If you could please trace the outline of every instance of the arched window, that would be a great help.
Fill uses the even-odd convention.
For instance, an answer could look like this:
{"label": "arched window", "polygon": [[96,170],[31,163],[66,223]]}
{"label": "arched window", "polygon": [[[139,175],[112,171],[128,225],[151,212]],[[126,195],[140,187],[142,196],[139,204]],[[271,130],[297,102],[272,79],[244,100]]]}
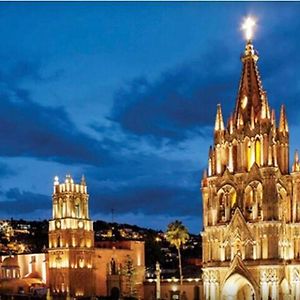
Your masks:
{"label": "arched window", "polygon": [[237,142],[235,139],[232,144],[232,171],[237,169],[237,159],[238,161],[237,154]]}
{"label": "arched window", "polygon": [[247,152],[246,158],[247,156],[247,167],[248,171],[250,170],[252,166],[255,161],[255,142],[253,142],[249,140],[250,141],[246,142],[247,151],[246,154]]}
{"label": "arched window", "polygon": [[253,245],[251,241],[247,241],[245,244],[245,259],[253,259]]}
{"label": "arched window", "polygon": [[58,217],[61,218],[63,217],[63,202],[62,198],[59,198],[58,203]]}
{"label": "arched window", "polygon": [[287,196],[287,192],[285,188],[280,184],[277,184],[278,202],[278,219],[281,220],[290,221],[291,217],[291,211],[290,202]]}
{"label": "arched window", "polygon": [[234,211],[237,206],[237,198],[236,191],[233,186],[232,186],[228,184],[224,186],[218,191],[219,207],[219,221],[225,221],[225,222],[230,220],[230,216],[232,215]]}
{"label": "arched window", "polygon": [[80,218],[81,216],[80,210],[81,206],[80,204],[80,200],[78,197],[75,201],[74,209],[75,211],[75,216],[76,218]]}
{"label": "arched window", "polygon": [[261,143],[259,139],[257,138],[255,142],[255,161],[258,166],[260,166],[261,162]]}
{"label": "arched window", "polygon": [[61,292],[65,292],[65,284],[64,275],[61,272],[57,273],[57,274],[55,278],[55,287],[56,291],[60,293]]}
{"label": "arched window", "polygon": [[231,246],[229,242],[228,242],[225,247],[225,259],[226,261],[231,260]]}
{"label": "arched window", "polygon": [[253,218],[253,190],[251,186],[249,185],[248,185],[245,190],[244,195],[244,215],[247,221],[248,220]]}
{"label": "arched window", "polygon": [[112,275],[116,275],[117,273],[117,269],[116,262],[114,258],[111,258],[110,265],[110,274]]}
{"label": "arched window", "polygon": [[245,189],[244,194],[244,215],[247,220],[255,220],[262,217],[262,207],[263,189],[262,184],[258,181],[254,181],[247,185]]}

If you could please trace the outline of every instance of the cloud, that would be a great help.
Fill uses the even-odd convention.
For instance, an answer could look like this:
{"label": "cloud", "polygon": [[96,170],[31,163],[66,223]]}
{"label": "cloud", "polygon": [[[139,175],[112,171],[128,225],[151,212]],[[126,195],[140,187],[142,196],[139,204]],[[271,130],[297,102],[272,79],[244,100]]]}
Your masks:
{"label": "cloud", "polygon": [[4,162],[0,162],[0,178],[7,177],[5,178],[12,176],[16,174],[17,172],[14,170],[9,166],[5,163]]}
{"label": "cloud", "polygon": [[[288,119],[289,123],[295,125],[299,125],[299,110],[300,88],[300,80],[296,73],[300,67],[300,58],[298,54],[300,45],[299,39],[294,37],[299,36],[300,28],[299,11],[299,6],[292,3],[288,5],[282,6],[280,10],[269,16],[275,18],[272,22],[268,22],[265,29],[262,29],[264,38],[254,42],[254,46],[259,50],[260,58],[258,62],[262,77],[262,82],[264,87],[267,91],[270,105],[275,109],[279,118],[279,108],[281,104],[285,104],[287,109]],[[282,17],[286,20],[283,24]]]}
{"label": "cloud", "polygon": [[123,160],[116,165],[103,169],[90,167],[85,170],[90,198],[91,211],[93,215],[109,213],[113,207],[120,216],[129,212],[134,214],[153,215],[158,214],[172,216],[197,216],[200,218],[200,211],[201,207],[199,183],[202,172],[198,165],[192,161],[184,160],[173,160],[155,155],[137,154],[131,154],[122,156]]}
{"label": "cloud", "polygon": [[[74,163],[97,164],[101,164],[107,161],[109,155],[101,143],[84,133],[79,131],[76,126],[70,119],[64,107],[53,107],[40,105],[32,100],[30,91],[20,86],[16,83],[26,79],[34,78],[39,79],[37,67],[28,63],[25,63],[20,66],[13,68],[11,72],[0,72],[0,95],[1,103],[0,118],[1,122],[0,131],[0,156],[18,156],[35,157],[39,159],[58,161],[67,164]],[[16,82],[11,81],[13,76],[16,76]]]}
{"label": "cloud", "polygon": [[32,216],[30,215],[38,210],[47,210],[50,212],[51,205],[51,201],[50,197],[42,194],[34,193],[27,191],[21,191],[17,188],[12,188],[5,192],[1,192],[2,199],[0,202],[0,211],[7,213],[11,216],[12,214],[17,215],[27,214],[27,217]]}
{"label": "cloud", "polygon": [[163,185],[157,186],[145,185],[147,186],[130,186],[121,188],[115,192],[115,190],[103,189],[91,192],[93,196],[90,202],[91,211],[95,214],[100,213],[110,213],[111,209],[115,210],[117,214],[124,214],[128,213],[150,215],[162,214],[166,216],[198,216],[200,224],[201,209],[200,194],[199,190],[196,186],[192,189],[182,186],[167,186]]}
{"label": "cloud", "polygon": [[[241,65],[238,54],[243,52],[243,48],[237,49],[232,40],[226,39],[208,43],[204,45],[205,53],[197,60],[181,64],[161,73],[156,80],[151,80],[146,76],[140,76],[128,82],[116,92],[110,117],[114,121],[118,123],[124,130],[139,136],[145,136],[160,140],[167,139],[176,142],[188,139],[191,134],[201,134],[204,126],[213,125],[215,113],[217,103],[221,103],[226,119],[234,108],[241,70]],[[300,78],[295,75],[300,66],[299,52],[300,42],[295,38],[300,32],[300,21],[294,7],[285,10],[285,14],[288,18],[286,25],[279,21],[271,22],[272,28],[266,28],[264,35],[269,38],[254,41],[255,46],[261,54],[259,64],[264,86],[267,90],[271,106],[279,110],[280,103],[286,103],[290,122],[295,124],[299,119]]]}
{"label": "cloud", "polygon": [[200,60],[187,63],[163,73],[158,79],[152,82],[145,77],[137,78],[128,83],[116,93],[110,118],[121,125],[123,129],[136,135],[154,137],[158,139],[166,138],[174,141],[178,141],[188,138],[189,131],[197,129],[201,132],[201,127],[209,125],[213,123],[216,106],[222,99],[227,99],[236,88],[238,79],[236,73],[231,66],[231,59],[225,60],[222,58],[227,55],[228,50],[225,46],[221,48],[215,47],[212,45],[207,54],[203,56]]}

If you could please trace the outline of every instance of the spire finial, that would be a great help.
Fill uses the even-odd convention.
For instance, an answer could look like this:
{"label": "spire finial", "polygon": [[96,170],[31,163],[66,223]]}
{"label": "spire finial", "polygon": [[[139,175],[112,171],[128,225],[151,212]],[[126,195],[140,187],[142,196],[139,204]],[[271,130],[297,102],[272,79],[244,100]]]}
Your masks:
{"label": "spire finial", "polygon": [[81,178],[81,185],[86,185],[86,180],[84,174],[83,174]]}
{"label": "spire finial", "polygon": [[228,130],[231,135],[233,132],[233,128],[234,130],[233,125],[233,115],[231,114],[229,118],[228,124],[229,122],[228,126]]}
{"label": "spire finial", "polygon": [[283,105],[282,104],[280,112],[279,127],[279,132],[286,133],[289,131],[288,128],[287,118],[286,115],[285,106]]}
{"label": "spire finial", "polygon": [[245,19],[242,25],[242,30],[244,31],[247,42],[250,42],[253,37],[254,31],[254,27],[256,26],[256,22],[254,18],[249,16],[250,17],[245,18]]}
{"label": "spire finial", "polygon": [[292,168],[293,173],[294,172],[298,172],[300,171],[299,158],[298,150],[296,148],[294,155],[294,160]]}
{"label": "spire finial", "polygon": [[56,176],[54,178],[54,185],[58,185],[59,183],[59,178],[60,177]]}
{"label": "spire finial", "polygon": [[217,110],[215,124],[215,131],[223,131],[224,129],[224,125],[221,106],[219,103],[217,106]]}
{"label": "spire finial", "polygon": [[294,158],[294,162],[298,163],[299,161],[299,156],[297,148],[295,151]]}

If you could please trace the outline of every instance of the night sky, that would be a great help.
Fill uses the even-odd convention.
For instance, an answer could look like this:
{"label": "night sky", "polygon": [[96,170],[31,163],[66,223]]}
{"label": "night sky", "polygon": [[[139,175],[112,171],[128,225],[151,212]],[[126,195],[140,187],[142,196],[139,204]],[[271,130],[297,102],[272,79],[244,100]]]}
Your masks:
{"label": "night sky", "polygon": [[62,181],[69,172],[77,182],[85,174],[90,195],[90,211],[93,219],[111,220],[111,209],[115,209],[115,221],[162,229],[171,221],[179,218],[195,234],[202,228],[200,180],[207,163],[208,148],[211,143],[217,102],[222,103],[225,120],[234,107],[241,69],[240,56],[246,44],[240,29],[244,16],[254,15],[258,23],[255,35],[254,44],[260,55],[259,65],[264,87],[267,91],[270,105],[278,110],[281,103],[286,103],[291,136],[291,148],[300,147],[300,3],[70,3],[1,3],[0,4],[0,179],[0,218],[50,219],[51,197],[54,176],[58,175]]}

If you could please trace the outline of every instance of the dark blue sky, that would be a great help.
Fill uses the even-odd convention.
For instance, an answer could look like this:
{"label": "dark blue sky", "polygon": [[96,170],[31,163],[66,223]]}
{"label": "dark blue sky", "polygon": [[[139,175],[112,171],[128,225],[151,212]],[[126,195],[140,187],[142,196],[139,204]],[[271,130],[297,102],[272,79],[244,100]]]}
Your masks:
{"label": "dark blue sky", "polygon": [[202,222],[199,183],[207,161],[208,148],[211,143],[216,104],[221,102],[226,119],[234,105],[241,68],[240,57],[245,42],[240,28],[243,18],[249,14],[257,17],[258,23],[254,43],[260,54],[259,64],[264,86],[268,93],[270,104],[277,109],[281,103],[286,103],[291,133],[291,148],[300,147],[300,78],[299,74],[300,64],[300,3],[127,3],[1,3],[0,4],[0,102],[0,217],[50,218],[51,196],[54,175],[62,178],[70,172],[77,181],[84,172],[88,184],[92,217],[111,220],[110,211],[114,207],[116,221],[163,229],[174,219],[181,219],[193,233],[199,232]]}

